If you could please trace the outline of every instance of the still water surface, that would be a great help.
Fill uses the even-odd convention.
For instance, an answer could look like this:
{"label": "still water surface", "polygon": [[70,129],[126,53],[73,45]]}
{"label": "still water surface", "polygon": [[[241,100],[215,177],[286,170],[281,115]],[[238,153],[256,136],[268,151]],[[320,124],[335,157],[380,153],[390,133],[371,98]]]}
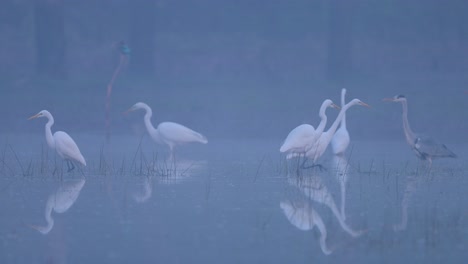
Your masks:
{"label": "still water surface", "polygon": [[45,147],[41,136],[6,135],[0,157],[0,263],[323,263],[442,263],[466,263],[468,259],[468,179],[465,155],[468,146],[457,146],[458,159],[435,161],[430,171],[415,158],[404,142],[353,142],[345,157],[334,157],[329,153],[321,160],[326,170],[298,168],[299,160],[286,161],[278,152],[282,140],[213,140],[207,145],[189,145],[180,150],[175,164],[164,162],[166,150],[153,144],[146,138],[122,137],[113,138],[112,147],[104,147],[99,136],[78,134],[75,138],[88,162],[88,167],[67,174],[65,164]]}

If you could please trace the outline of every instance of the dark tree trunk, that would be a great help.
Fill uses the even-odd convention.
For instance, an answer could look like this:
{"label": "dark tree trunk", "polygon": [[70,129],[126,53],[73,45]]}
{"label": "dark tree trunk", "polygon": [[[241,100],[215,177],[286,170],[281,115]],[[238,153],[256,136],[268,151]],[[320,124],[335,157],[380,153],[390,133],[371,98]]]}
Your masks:
{"label": "dark tree trunk", "polygon": [[132,10],[130,21],[130,37],[129,44],[132,51],[131,54],[130,65],[131,72],[144,75],[153,75],[155,71],[155,50],[156,4],[156,0],[134,0],[129,2],[130,5],[129,9]]}
{"label": "dark tree trunk", "polygon": [[352,18],[354,5],[352,0],[329,0],[328,14],[329,18],[328,39],[328,63],[327,67],[329,81],[337,81],[340,85],[346,85],[346,82],[351,74],[352,66]]}
{"label": "dark tree trunk", "polygon": [[35,0],[34,12],[35,18],[35,37],[36,59],[36,70],[38,74],[45,75],[54,78],[65,78],[66,74],[66,63],[65,54],[66,46],[64,20],[64,0]]}

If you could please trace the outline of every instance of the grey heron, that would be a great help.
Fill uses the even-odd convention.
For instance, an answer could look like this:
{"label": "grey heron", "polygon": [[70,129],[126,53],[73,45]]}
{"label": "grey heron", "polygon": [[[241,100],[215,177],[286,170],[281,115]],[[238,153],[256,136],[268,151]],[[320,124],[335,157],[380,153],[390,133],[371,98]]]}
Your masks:
{"label": "grey heron", "polygon": [[383,98],[384,101],[398,102],[402,104],[403,113],[402,111],[403,128],[405,136],[407,142],[414,152],[419,159],[428,161],[431,166],[432,164],[432,160],[435,158],[443,158],[447,157],[451,158],[455,158],[458,156],[454,153],[443,144],[437,142],[432,138],[424,135],[416,134],[411,130],[408,119],[408,109],[407,100],[404,95],[398,95],[392,98]]}

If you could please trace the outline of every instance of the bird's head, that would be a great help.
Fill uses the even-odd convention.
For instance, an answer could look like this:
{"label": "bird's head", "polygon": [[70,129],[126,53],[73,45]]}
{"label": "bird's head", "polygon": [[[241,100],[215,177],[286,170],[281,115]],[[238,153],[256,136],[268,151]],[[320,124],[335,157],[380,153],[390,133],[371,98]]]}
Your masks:
{"label": "bird's head", "polygon": [[401,95],[397,95],[391,98],[384,98],[383,101],[395,102],[399,102],[406,101],[406,97],[405,96],[400,94]]}
{"label": "bird's head", "polygon": [[50,114],[47,110],[43,110],[41,111],[35,115],[32,116],[27,119],[30,120],[37,118],[50,116]]}
{"label": "bird's head", "polygon": [[148,105],[142,102],[139,102],[135,104],[130,108],[126,111],[123,113],[127,113],[140,109],[145,109],[149,108]]}
{"label": "bird's head", "polygon": [[334,108],[340,110],[340,107],[338,105],[334,104],[332,100],[328,99],[326,101],[325,99],[324,105],[327,107]]}
{"label": "bird's head", "polygon": [[366,103],[365,103],[359,99],[355,99],[351,100],[348,104],[353,105],[359,105],[369,108],[371,108],[371,106]]}

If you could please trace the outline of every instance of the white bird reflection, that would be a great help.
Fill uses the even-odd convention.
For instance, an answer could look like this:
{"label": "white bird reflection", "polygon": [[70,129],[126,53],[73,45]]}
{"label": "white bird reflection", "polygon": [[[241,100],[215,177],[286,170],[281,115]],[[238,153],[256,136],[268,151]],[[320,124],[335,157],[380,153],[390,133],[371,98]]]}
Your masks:
{"label": "white bird reflection", "polygon": [[142,178],[137,191],[134,192],[132,196],[135,202],[139,203],[143,203],[147,201],[151,198],[153,191],[153,180],[160,184],[177,184],[188,179],[193,176],[203,171],[206,166],[206,161],[184,160],[179,160],[176,162],[158,162],[153,165],[153,172],[151,175],[145,176]]}
{"label": "white bird reflection", "polygon": [[138,203],[143,203],[150,199],[151,198],[153,189],[151,177],[144,177],[141,183],[142,183],[140,188],[139,191],[133,193],[133,199]]}
{"label": "white bird reflection", "polygon": [[345,206],[346,204],[346,187],[348,180],[348,174],[349,164],[347,159],[341,155],[334,155],[333,160],[333,172],[335,176],[336,179],[340,185],[341,197],[341,207],[340,209],[343,220],[346,220]]}
{"label": "white bird reflection", "polygon": [[330,209],[337,219],[342,229],[353,237],[357,237],[363,234],[363,231],[356,231],[352,229],[346,224],[344,219],[337,207],[337,206],[331,194],[328,189],[319,176],[315,175],[309,175],[311,176],[299,177],[288,177],[288,182],[302,191],[302,193],[312,200],[325,205]]}
{"label": "white bird reflection", "polygon": [[408,175],[406,179],[406,185],[401,203],[401,218],[399,223],[394,225],[393,227],[394,231],[402,231],[406,229],[408,220],[408,210],[409,204],[413,196],[413,195],[418,188],[421,181],[423,175],[413,174],[415,175]]}
{"label": "white bird reflection", "polygon": [[325,224],[319,214],[305,201],[296,202],[286,201],[280,202],[280,206],[289,222],[296,227],[301,230],[305,231],[312,230],[316,225],[320,233],[320,241],[319,239],[321,249],[324,254],[328,255],[332,253],[332,250],[329,249],[326,244],[327,233]]}
{"label": "white bird reflection", "polygon": [[46,226],[30,225],[30,226],[38,231],[43,234],[48,234],[52,229],[54,225],[54,220],[52,217],[52,211],[55,211],[57,213],[64,213],[74,204],[78,197],[85,183],[85,179],[83,178],[77,180],[71,180],[63,182],[48,198],[45,210],[45,217],[47,224]]}

